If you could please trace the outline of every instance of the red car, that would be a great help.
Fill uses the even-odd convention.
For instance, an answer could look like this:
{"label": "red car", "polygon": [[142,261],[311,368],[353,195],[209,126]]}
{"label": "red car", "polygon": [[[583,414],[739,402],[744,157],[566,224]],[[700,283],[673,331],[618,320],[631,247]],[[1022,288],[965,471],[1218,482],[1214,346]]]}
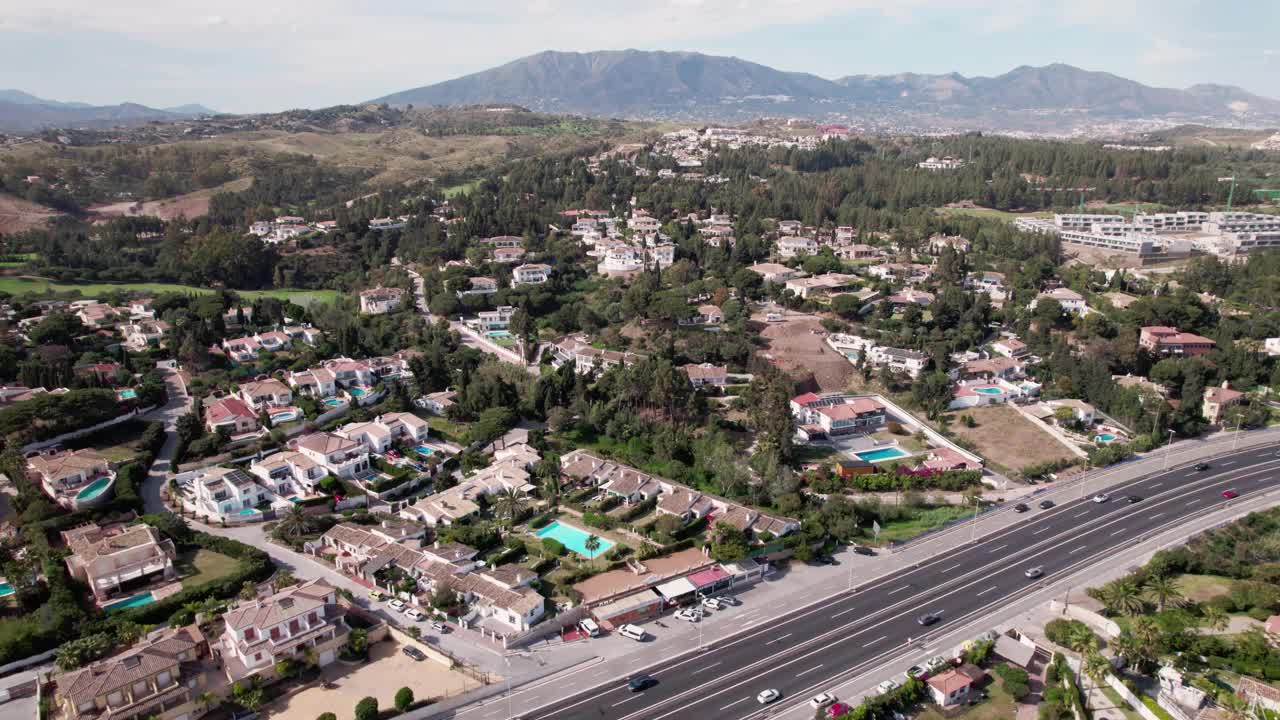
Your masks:
{"label": "red car", "polygon": [[1234,490],[1227,490],[1222,493],[1223,498],[1232,499],[1237,498],[1240,494]]}
{"label": "red car", "polygon": [[838,702],[826,708],[826,717],[831,718],[836,718],[843,717],[851,711],[851,706],[842,702]]}
{"label": "red car", "polygon": [[397,459],[401,458],[401,454],[397,451],[393,449],[389,449],[387,452],[387,455],[393,458]]}

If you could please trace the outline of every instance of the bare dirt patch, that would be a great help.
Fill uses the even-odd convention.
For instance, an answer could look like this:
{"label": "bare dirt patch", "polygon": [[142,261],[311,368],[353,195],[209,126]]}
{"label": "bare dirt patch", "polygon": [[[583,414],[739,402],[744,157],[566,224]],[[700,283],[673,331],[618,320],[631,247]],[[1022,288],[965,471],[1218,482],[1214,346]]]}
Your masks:
{"label": "bare dirt patch", "polygon": [[[1018,471],[1027,466],[1062,459],[1072,459],[1076,457],[1056,439],[1024,417],[1013,408],[1005,405],[992,405],[953,413],[951,428],[955,434],[972,443],[976,451],[988,460],[1010,470]],[[971,415],[977,423],[976,427],[967,428],[959,420],[960,415]]]}
{"label": "bare dirt patch", "polygon": [[211,197],[220,192],[239,192],[248,188],[252,183],[252,178],[240,178],[216,187],[197,191],[165,199],[142,202],[123,202],[89,207],[90,211],[99,217],[154,216],[166,220],[171,220],[179,217],[192,218],[200,217],[207,214]]}
{"label": "bare dirt patch", "polygon": [[765,312],[752,318],[763,325],[761,335],[768,343],[765,354],[775,366],[801,381],[811,377],[821,391],[842,391],[847,390],[855,373],[855,368],[847,359],[826,345],[825,340],[827,333],[817,316],[786,312],[782,322],[765,322]]}
{"label": "bare dirt patch", "polygon": [[24,232],[44,225],[49,219],[59,216],[59,213],[44,206],[7,194],[0,194],[0,234],[7,234]]}

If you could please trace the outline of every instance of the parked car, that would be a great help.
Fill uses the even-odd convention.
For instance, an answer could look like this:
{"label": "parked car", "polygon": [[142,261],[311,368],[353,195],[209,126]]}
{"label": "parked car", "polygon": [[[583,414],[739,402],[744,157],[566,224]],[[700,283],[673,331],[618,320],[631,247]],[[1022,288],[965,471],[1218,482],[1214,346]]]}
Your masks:
{"label": "parked car", "polygon": [[405,645],[402,649],[403,654],[419,662],[426,660],[426,655],[419,649],[411,645]]}
{"label": "parked car", "polygon": [[1238,498],[1239,494],[1236,490],[1230,489],[1223,491],[1222,495],[1224,498],[1231,499]]}
{"label": "parked car", "polygon": [[809,564],[817,566],[820,565],[837,565],[838,561],[832,556],[828,554],[818,554],[813,557]]}
{"label": "parked car", "polygon": [[1018,513],[1024,513],[1030,510],[1029,506],[1024,503],[1019,503],[1013,506],[1014,511]]}
{"label": "parked car", "polygon": [[628,685],[631,692],[640,692],[658,683],[657,680],[651,676],[646,674],[641,674],[630,679]]}
{"label": "parked car", "polygon": [[1040,577],[1044,574],[1043,568],[1039,566],[1035,566],[1027,569],[1024,574],[1027,578],[1032,579]]}
{"label": "parked car", "polygon": [[447,634],[449,630],[447,625],[442,622],[438,621],[430,621],[429,627],[434,631],[440,634]]}
{"label": "parked car", "polygon": [[829,718],[838,718],[847,715],[852,709],[850,705],[842,702],[837,702],[826,709],[825,715]]}
{"label": "parked car", "polygon": [[924,680],[928,673],[926,669],[919,665],[914,665],[905,672],[905,676],[910,679]]}
{"label": "parked car", "polygon": [[730,595],[725,595],[718,598],[719,602],[725,605],[732,606],[741,606],[741,601],[736,596]]}
{"label": "parked car", "polygon": [[946,658],[940,655],[938,655],[930,658],[926,663],[926,667],[930,673],[934,673],[949,665],[949,663]]}
{"label": "parked car", "polygon": [[398,612],[404,612],[407,606],[403,601],[395,598],[388,601],[388,606],[392,609]]}
{"label": "parked car", "polygon": [[600,634],[600,629],[597,623],[590,618],[585,618],[578,622],[579,629],[584,633],[590,637],[598,637]]}
{"label": "parked car", "polygon": [[1041,509],[1045,510],[1053,508],[1056,504],[1051,500],[1046,499],[1041,501],[1038,505]]}
{"label": "parked car", "polygon": [[703,608],[714,610],[718,610],[722,609],[721,603],[717,598],[711,597],[702,598],[701,604]]}
{"label": "parked car", "polygon": [[918,616],[917,619],[918,624],[927,627],[937,622],[940,618],[936,613],[925,613]]}
{"label": "parked car", "polygon": [[898,683],[892,680],[885,680],[877,685],[876,688],[877,693],[882,695],[891,692],[899,687]]}
{"label": "parked car", "polygon": [[398,459],[402,457],[402,456],[397,450],[393,449],[388,449],[386,454],[391,457]]}
{"label": "parked car", "polygon": [[1105,493],[1099,493],[1092,497],[1092,501],[1097,504],[1107,503],[1111,498]]}
{"label": "parked car", "polygon": [[767,689],[760,692],[756,697],[759,704],[766,705],[776,701],[782,696],[779,691],[775,689]]}
{"label": "parked car", "polygon": [[410,608],[405,611],[405,615],[409,618],[414,621],[421,621],[425,619],[425,616],[422,612],[415,608]]}
{"label": "parked car", "polygon": [[675,618],[691,622],[699,622],[702,618],[702,614],[700,611],[689,608],[684,608],[675,613]]}
{"label": "parked car", "polygon": [[824,692],[810,699],[809,703],[812,708],[816,710],[832,705],[836,702],[836,697],[832,694],[828,692]]}
{"label": "parked car", "polygon": [[856,554],[867,556],[873,556],[877,553],[871,548],[863,545],[855,545],[850,549]]}
{"label": "parked car", "polygon": [[384,599],[385,595],[377,589],[372,589],[372,588],[368,590],[368,596],[372,599],[376,601],[380,601]]}
{"label": "parked car", "polygon": [[621,636],[626,637],[635,641],[640,642],[644,641],[647,636],[645,631],[641,628],[632,624],[625,624],[618,628],[618,632]]}

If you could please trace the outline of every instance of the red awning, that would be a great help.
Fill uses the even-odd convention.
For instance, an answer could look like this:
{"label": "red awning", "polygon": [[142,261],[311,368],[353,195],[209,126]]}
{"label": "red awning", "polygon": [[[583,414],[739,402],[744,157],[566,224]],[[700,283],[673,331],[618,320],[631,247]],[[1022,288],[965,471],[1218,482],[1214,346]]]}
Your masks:
{"label": "red awning", "polygon": [[686,578],[697,588],[701,588],[713,584],[731,576],[718,566],[716,566],[694,573]]}

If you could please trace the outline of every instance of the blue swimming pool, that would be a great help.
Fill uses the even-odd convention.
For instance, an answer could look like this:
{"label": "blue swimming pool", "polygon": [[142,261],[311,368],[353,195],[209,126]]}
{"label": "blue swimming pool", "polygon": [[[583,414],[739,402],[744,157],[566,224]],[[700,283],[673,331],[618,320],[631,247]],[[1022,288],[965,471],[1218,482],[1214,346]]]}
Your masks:
{"label": "blue swimming pool", "polygon": [[289,410],[291,411],[284,411],[273,413],[270,417],[273,423],[292,421],[297,418],[298,413],[295,411]]}
{"label": "blue swimming pool", "polygon": [[484,334],[488,337],[493,338],[503,338],[510,337],[511,333],[507,330],[494,330],[492,331],[488,331]]}
{"label": "blue swimming pool", "polygon": [[895,447],[875,449],[853,453],[859,458],[868,462],[877,462],[908,457],[911,455]]}
{"label": "blue swimming pool", "polygon": [[99,496],[111,485],[113,478],[109,476],[104,476],[94,481],[80,490],[76,495],[74,499],[82,501],[95,499]]}
{"label": "blue swimming pool", "polygon": [[118,601],[113,602],[102,606],[104,611],[107,612],[138,607],[150,604],[156,600],[152,592],[146,592]]}
{"label": "blue swimming pool", "polygon": [[556,521],[536,532],[536,537],[545,538],[549,537],[558,541],[567,548],[584,557],[594,558],[608,551],[615,544],[601,536],[596,536],[600,544],[594,553],[588,551],[585,544],[591,534],[576,527]]}
{"label": "blue swimming pool", "polygon": [[241,510],[236,514],[240,516],[248,516],[260,514],[260,511],[253,508],[246,508]]}
{"label": "blue swimming pool", "polygon": [[119,391],[118,395],[122,399],[137,399],[137,394],[136,390],[132,389],[126,389]]}
{"label": "blue swimming pool", "polygon": [[352,396],[358,398],[365,396],[368,392],[365,388],[357,387],[353,387],[348,390]]}
{"label": "blue swimming pool", "polygon": [[974,392],[977,393],[987,395],[999,395],[1004,394],[1004,390],[998,387],[980,387],[978,388],[974,388]]}
{"label": "blue swimming pool", "polygon": [[323,402],[324,405],[331,407],[341,407],[346,403],[342,400],[337,398],[326,398]]}
{"label": "blue swimming pool", "polygon": [[4,597],[15,593],[15,590],[9,582],[0,582],[0,597]]}
{"label": "blue swimming pool", "polygon": [[419,454],[425,456],[429,456],[435,452],[435,449],[422,445],[418,445],[413,448]]}
{"label": "blue swimming pool", "polygon": [[1102,443],[1109,443],[1114,442],[1117,438],[1116,434],[1108,433],[1102,433],[1095,436],[1094,441]]}

